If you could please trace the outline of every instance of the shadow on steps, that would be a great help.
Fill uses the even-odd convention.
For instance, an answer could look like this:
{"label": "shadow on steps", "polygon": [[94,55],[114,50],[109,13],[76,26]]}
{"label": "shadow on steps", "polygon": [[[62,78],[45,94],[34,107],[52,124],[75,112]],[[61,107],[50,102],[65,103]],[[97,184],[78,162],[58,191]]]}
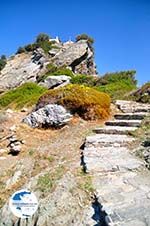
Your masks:
{"label": "shadow on steps", "polygon": [[105,211],[104,209],[103,211],[103,206],[101,204],[98,200],[98,197],[94,194],[92,198],[93,199],[92,206],[93,210],[94,208],[94,213],[92,217],[93,220],[97,222],[94,226],[107,226],[111,225],[108,223],[111,223],[110,219],[108,215]]}

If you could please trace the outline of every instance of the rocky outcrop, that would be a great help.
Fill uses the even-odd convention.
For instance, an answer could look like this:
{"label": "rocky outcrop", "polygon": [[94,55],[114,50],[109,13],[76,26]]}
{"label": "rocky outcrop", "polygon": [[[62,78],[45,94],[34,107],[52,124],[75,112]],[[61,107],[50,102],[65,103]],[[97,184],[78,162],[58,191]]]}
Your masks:
{"label": "rocky outcrop", "polygon": [[69,122],[70,121],[72,117],[70,113],[66,111],[66,110],[63,106],[55,104],[49,104],[42,108],[34,112],[33,112],[23,119],[23,122],[34,128],[39,127],[57,127],[62,126]]}
{"label": "rocky outcrop", "polygon": [[130,93],[129,96],[133,98],[131,99],[133,99],[140,102],[145,103],[149,103],[150,105],[150,82],[147,82],[147,83],[143,85],[143,86],[136,90]]}
{"label": "rocky outcrop", "polygon": [[93,56],[94,58],[94,53],[89,46],[86,40],[80,40],[80,41],[66,45],[53,57],[53,61],[58,67],[61,66],[66,65],[70,67],[75,73],[88,74],[95,75],[96,73],[95,65],[94,63]]}
{"label": "rocky outcrop", "polygon": [[49,89],[58,88],[62,87],[69,84],[70,83],[70,79],[72,79],[68,76],[64,75],[59,75],[61,76],[48,76],[44,81],[39,83],[39,85],[40,85]]}
{"label": "rocky outcrop", "polygon": [[49,54],[45,54],[41,48],[37,49],[32,52],[18,54],[11,57],[7,60],[7,63],[0,73],[0,93],[8,89],[12,89],[24,83],[29,82],[38,82],[38,78],[43,75],[47,72],[46,65],[49,63],[54,65],[57,67],[61,67],[63,66],[68,67],[75,73],[94,75],[96,74],[96,67],[94,61],[94,52],[92,48],[91,48],[86,40],[81,40],[77,42],[55,43],[55,48],[52,48],[49,52]]}
{"label": "rocky outcrop", "polygon": [[24,83],[29,82],[36,82],[36,79],[37,75],[44,73],[45,69],[44,68],[45,63],[46,65],[47,59],[42,49],[38,49],[32,53],[26,53],[28,54],[22,53],[23,54],[18,54],[8,59],[7,63],[3,70],[0,73],[0,92],[5,91],[5,90],[14,88]]}

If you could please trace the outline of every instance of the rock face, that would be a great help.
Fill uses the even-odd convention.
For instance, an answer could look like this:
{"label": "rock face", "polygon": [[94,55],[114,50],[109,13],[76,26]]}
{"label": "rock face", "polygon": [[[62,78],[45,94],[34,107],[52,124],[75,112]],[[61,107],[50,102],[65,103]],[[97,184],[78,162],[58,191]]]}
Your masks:
{"label": "rock face", "polygon": [[53,57],[53,61],[57,66],[61,66],[66,65],[72,68],[73,72],[78,73],[84,74],[88,74],[95,75],[96,73],[95,65],[93,60],[94,54],[90,47],[89,46],[86,40],[80,40],[80,41],[66,45]]}
{"label": "rock face", "polygon": [[39,83],[39,85],[43,86],[49,89],[55,88],[59,88],[69,84],[70,83],[70,79],[72,79],[68,76],[64,75],[59,75],[61,76],[48,76],[44,81]]}
{"label": "rock face", "polygon": [[54,104],[49,104],[42,108],[34,112],[33,112],[27,116],[27,117],[23,119],[23,122],[34,128],[39,127],[58,127],[64,125],[71,120],[72,117],[70,113],[68,113],[64,107],[60,105]]}
{"label": "rock face", "polygon": [[64,66],[69,68],[75,73],[94,75],[96,74],[96,69],[94,61],[94,52],[86,40],[81,40],[77,42],[56,43],[55,48],[50,50],[48,55],[46,55],[43,50],[39,48],[33,52],[24,53],[18,54],[9,58],[6,65],[0,73],[0,92],[10,89],[14,88],[26,82],[39,82],[36,79],[47,72],[46,65],[50,63],[58,67]]}
{"label": "rock face", "polygon": [[143,86],[136,90],[131,92],[129,96],[130,96],[135,100],[139,102],[145,103],[149,103],[150,105],[150,82],[147,83],[143,85]]}
{"label": "rock face", "polygon": [[2,71],[0,73],[0,90],[1,92],[5,90],[14,88],[26,82],[36,82],[36,76],[43,73],[44,71],[44,65],[47,61],[46,57],[41,49],[38,49],[32,53],[24,54],[25,53],[16,55],[8,60],[6,65]]}

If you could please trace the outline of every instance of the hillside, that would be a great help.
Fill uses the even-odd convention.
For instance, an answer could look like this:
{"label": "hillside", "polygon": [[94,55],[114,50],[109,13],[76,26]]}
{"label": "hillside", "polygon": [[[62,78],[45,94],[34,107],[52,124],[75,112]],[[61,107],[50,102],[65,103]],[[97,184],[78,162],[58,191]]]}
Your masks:
{"label": "hillside", "polygon": [[44,34],[40,34],[36,39],[35,43],[28,45],[23,48],[19,48],[16,54],[8,59],[0,72],[0,92],[10,89],[14,88],[26,82],[37,82],[40,76],[44,75],[44,74],[49,72],[53,73],[53,68],[62,70],[62,75],[64,75],[62,69],[69,68],[74,73],[86,74],[95,75],[96,71],[94,60],[94,52],[89,43],[87,39],[79,39],[75,42],[69,41],[63,43],[57,39],[51,39]]}
{"label": "hillside", "polygon": [[[149,213],[150,203],[149,199],[150,195],[150,177],[149,122],[150,107],[149,100],[149,83],[137,89],[136,70],[131,70],[114,72],[99,76],[96,71],[94,56],[93,39],[85,34],[78,35],[75,42],[69,41],[62,43],[59,38],[53,39],[45,34],[39,34],[34,42],[18,48],[16,54],[7,59],[3,55],[0,59],[0,226],[96,226],[109,226],[113,225],[124,226],[148,226],[150,221]],[[22,219],[15,216],[9,208],[9,199],[12,194],[21,189],[27,189],[35,194],[39,202],[37,211],[30,217],[26,214]],[[23,210],[20,205],[17,211]]]}

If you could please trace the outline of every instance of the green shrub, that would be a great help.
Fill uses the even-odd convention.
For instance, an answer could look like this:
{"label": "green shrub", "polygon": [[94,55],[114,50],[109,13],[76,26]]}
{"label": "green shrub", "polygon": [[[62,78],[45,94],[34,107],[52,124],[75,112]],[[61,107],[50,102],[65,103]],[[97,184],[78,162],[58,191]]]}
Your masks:
{"label": "green shrub", "polygon": [[86,34],[81,34],[76,36],[76,41],[85,40],[87,40],[89,44],[93,44],[94,43],[94,39],[88,35]]}
{"label": "green shrub", "polygon": [[1,60],[2,60],[6,61],[7,59],[5,55],[1,55]]}
{"label": "green shrub", "polygon": [[91,86],[91,87],[96,85],[97,81],[97,78],[92,76],[86,75],[76,74],[78,75],[72,76],[71,81],[71,83],[76,84],[81,84],[82,86],[82,84],[87,86]]}
{"label": "green shrub", "polygon": [[64,106],[74,114],[76,113],[81,117],[88,120],[95,119],[103,119],[108,117],[110,108],[110,99],[108,95],[104,93],[98,91],[92,88],[87,87],[82,85],[78,85],[70,84],[70,85],[60,88],[61,89],[51,90],[47,91],[44,95],[41,96],[37,104],[37,109],[47,104],[53,104],[55,103],[60,104]]}
{"label": "green shrub", "polygon": [[16,53],[17,54],[18,54],[26,52],[25,48],[23,47],[19,47]]}
{"label": "green shrub", "polygon": [[54,45],[56,44],[52,41],[49,41],[50,37],[46,34],[42,33],[38,35],[35,42],[33,43],[28,44],[23,47],[19,47],[16,53],[18,54],[19,53],[27,52],[31,52],[37,49],[38,48],[42,48],[46,54],[53,48],[57,48],[58,47]]}
{"label": "green shrub", "polygon": [[112,73],[108,73],[103,76],[99,78],[97,78],[96,84],[96,88],[100,91],[108,93],[112,98],[113,99],[124,99],[128,98],[125,96],[131,91],[136,89],[136,86],[137,82],[135,78],[135,75],[136,71],[132,70],[130,71],[124,71]]}
{"label": "green shrub", "polygon": [[37,77],[37,81],[38,83],[45,80],[49,75],[53,75],[55,71],[56,73],[57,69],[57,68],[54,64],[50,63],[46,66],[47,72],[47,73],[41,76]]}
{"label": "green shrub", "polygon": [[92,176],[91,176],[87,174],[82,174],[83,178],[82,176],[82,181],[80,181],[79,187],[84,191],[88,193],[93,193],[95,191],[93,185],[92,180]]}
{"label": "green shrub", "polygon": [[97,80],[97,85],[106,85],[112,83],[119,82],[125,80],[125,81],[128,80],[134,85],[138,84],[137,83],[137,79],[136,81],[135,76],[136,71],[135,70],[131,70],[129,71],[123,71],[112,73],[108,73],[101,77]]}
{"label": "green shrub", "polygon": [[16,108],[21,108],[25,106],[31,106],[35,104],[39,98],[46,90],[45,88],[41,87],[34,83],[26,83],[13,90],[9,91],[6,93],[0,96],[0,108],[5,108],[9,106]]}
{"label": "green shrub", "polygon": [[47,72],[46,74],[41,76],[38,78],[37,77],[37,82],[39,82],[43,81],[49,76],[53,75],[57,76],[62,75],[66,75],[72,77],[74,76],[73,72],[69,69],[63,66],[64,67],[59,67],[59,68],[53,64],[51,63],[47,65]]}
{"label": "green shrub", "polygon": [[59,166],[59,167],[55,169],[55,171],[44,174],[44,175],[39,177],[38,179],[37,186],[40,191],[44,193],[44,197],[46,194],[46,193],[51,191],[51,189],[53,189],[56,184],[58,180],[60,180],[63,175],[64,175],[65,169],[63,166]]}
{"label": "green shrub", "polygon": [[148,82],[145,84],[139,89],[134,92],[130,95],[131,99],[144,103],[150,103],[150,82]]}
{"label": "green shrub", "polygon": [[53,48],[57,48],[59,47],[55,46],[55,41],[49,41],[50,38],[49,35],[48,35],[44,33],[40,33],[37,37],[36,40],[35,45],[36,43],[36,47],[39,48],[39,47],[43,49],[46,54]]}
{"label": "green shrub", "polygon": [[59,67],[53,74],[54,75],[66,75],[71,77],[74,76],[74,75],[71,69],[67,68],[64,66],[63,67]]}
{"label": "green shrub", "polygon": [[127,93],[128,93],[136,88],[136,86],[132,84],[132,83],[129,79],[127,80],[123,80],[112,83],[106,85],[100,86],[97,87],[98,90],[109,94],[110,95],[112,99],[124,99]]}
{"label": "green shrub", "polygon": [[38,180],[38,185],[37,183],[38,189],[42,192],[46,192],[52,189],[53,183],[51,176],[50,177],[49,173],[47,173],[44,175],[39,177]]}
{"label": "green shrub", "polygon": [[50,41],[44,40],[46,41],[42,41],[37,43],[37,47],[39,47],[43,49],[46,54],[53,48],[52,43]]}
{"label": "green shrub", "polygon": [[42,42],[49,41],[50,38],[49,35],[48,35],[44,33],[40,33],[36,38],[36,43],[41,43]]}
{"label": "green shrub", "polygon": [[46,67],[48,71],[48,73],[53,73],[57,70],[57,66],[53,65],[55,64],[49,63]]}
{"label": "green shrub", "polygon": [[37,47],[33,44],[29,44],[25,46],[24,47],[27,52],[29,52],[34,51],[36,48]]}
{"label": "green shrub", "polygon": [[7,62],[6,56],[4,55],[2,55],[0,59],[0,71],[4,68]]}

